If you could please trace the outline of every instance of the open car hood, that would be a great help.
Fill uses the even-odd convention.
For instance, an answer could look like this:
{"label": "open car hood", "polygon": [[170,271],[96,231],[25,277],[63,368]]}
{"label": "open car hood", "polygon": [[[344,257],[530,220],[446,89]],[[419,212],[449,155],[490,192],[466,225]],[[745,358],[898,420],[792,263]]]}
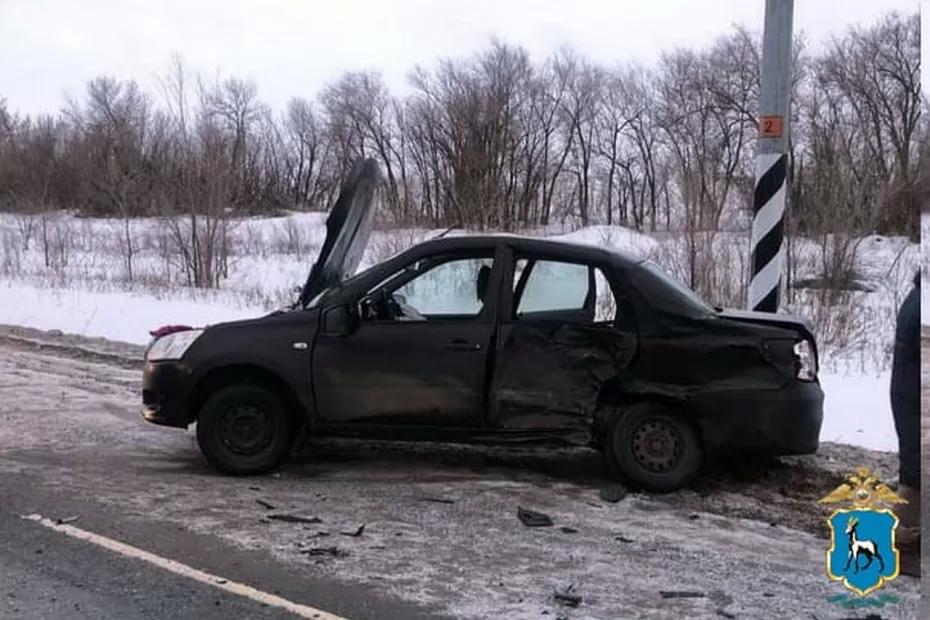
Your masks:
{"label": "open car hood", "polygon": [[299,305],[304,308],[311,299],[327,288],[340,283],[355,272],[365,251],[373,227],[377,187],[380,181],[380,171],[375,159],[362,159],[354,165],[340,192],[339,196],[326,221],[327,234],[319,255],[309,274],[300,294]]}

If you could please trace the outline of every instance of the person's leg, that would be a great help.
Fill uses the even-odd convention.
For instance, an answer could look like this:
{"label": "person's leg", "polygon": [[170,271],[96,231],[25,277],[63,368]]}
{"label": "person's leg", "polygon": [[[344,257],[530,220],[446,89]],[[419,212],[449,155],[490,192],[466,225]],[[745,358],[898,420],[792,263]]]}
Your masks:
{"label": "person's leg", "polygon": [[895,506],[895,512],[899,519],[897,541],[900,554],[900,573],[920,577],[920,518],[921,512],[920,433],[920,409],[919,400],[906,398],[901,395],[895,395],[892,400],[894,419],[899,442],[899,478],[898,493],[907,503]]}

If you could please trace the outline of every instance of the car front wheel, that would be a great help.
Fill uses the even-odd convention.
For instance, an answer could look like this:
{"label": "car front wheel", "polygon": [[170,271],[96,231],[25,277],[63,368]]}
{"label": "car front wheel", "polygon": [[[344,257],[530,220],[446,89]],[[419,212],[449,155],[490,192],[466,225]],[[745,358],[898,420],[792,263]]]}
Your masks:
{"label": "car front wheel", "polygon": [[273,392],[259,385],[235,385],[221,388],[208,398],[199,412],[196,430],[198,445],[211,466],[225,474],[242,475],[263,473],[279,465],[288,453],[293,437],[291,419],[288,412]]}
{"label": "car front wheel", "polygon": [[649,491],[662,493],[676,490],[687,485],[700,470],[703,456],[700,439],[694,427],[673,410],[654,404],[639,404],[613,413],[606,439],[606,452],[613,468],[618,476],[632,485]]}

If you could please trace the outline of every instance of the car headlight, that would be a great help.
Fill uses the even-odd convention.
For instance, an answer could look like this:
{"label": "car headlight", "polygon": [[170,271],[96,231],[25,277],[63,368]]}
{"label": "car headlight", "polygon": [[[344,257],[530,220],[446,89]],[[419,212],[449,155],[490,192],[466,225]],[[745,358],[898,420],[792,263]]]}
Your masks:
{"label": "car headlight", "polygon": [[155,340],[150,347],[146,355],[147,361],[153,361],[176,360],[180,359],[199,336],[203,333],[203,329],[195,329],[176,332],[161,337]]}
{"label": "car headlight", "polygon": [[798,363],[797,378],[804,381],[812,381],[816,379],[817,373],[817,366],[816,357],[813,345],[809,340],[803,340],[795,343],[793,350]]}

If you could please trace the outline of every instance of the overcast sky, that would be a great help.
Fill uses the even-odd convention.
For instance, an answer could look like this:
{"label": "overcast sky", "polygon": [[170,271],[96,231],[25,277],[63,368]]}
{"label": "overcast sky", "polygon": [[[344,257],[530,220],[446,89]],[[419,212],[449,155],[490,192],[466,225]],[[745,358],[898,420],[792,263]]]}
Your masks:
{"label": "overcast sky", "polygon": [[[0,97],[5,97],[11,109],[26,113],[58,111],[66,95],[83,96],[85,82],[98,74],[136,80],[154,92],[155,76],[166,70],[171,52],[178,51],[193,69],[212,75],[235,76],[254,80],[261,99],[280,109],[291,96],[313,97],[325,84],[347,70],[379,69],[395,92],[405,89],[407,72],[416,64],[430,66],[440,57],[468,55],[486,46],[492,37],[524,46],[536,60],[567,44],[606,64],[631,59],[649,63],[664,49],[704,45],[739,23],[761,31],[765,0],[463,0],[264,0],[260,1],[210,0],[0,0]],[[868,24],[889,10],[916,11],[918,0],[795,0],[795,32],[803,31],[814,48],[853,24]]]}

